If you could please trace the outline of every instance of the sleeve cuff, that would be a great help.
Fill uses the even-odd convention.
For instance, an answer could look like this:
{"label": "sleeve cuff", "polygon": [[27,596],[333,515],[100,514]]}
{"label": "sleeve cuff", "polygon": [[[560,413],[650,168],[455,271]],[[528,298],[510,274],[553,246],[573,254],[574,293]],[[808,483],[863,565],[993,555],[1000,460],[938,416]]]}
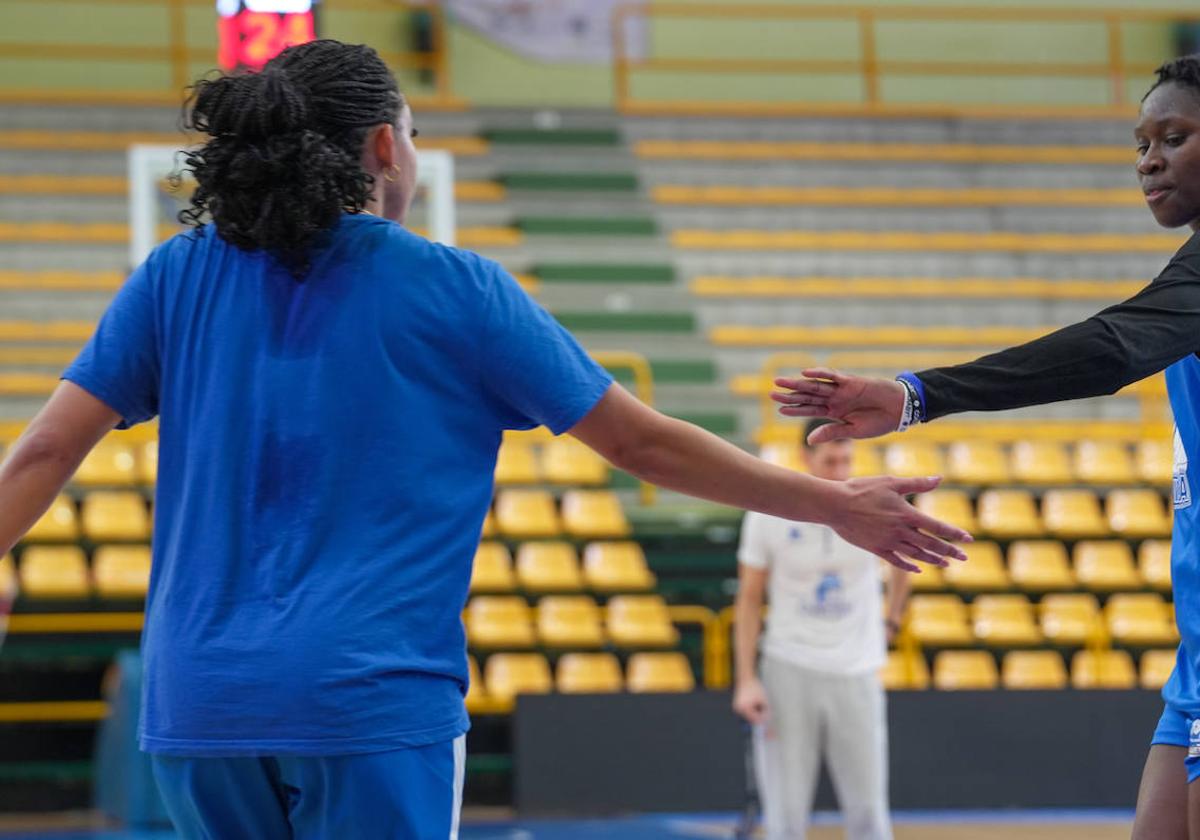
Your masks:
{"label": "sleeve cuff", "polygon": [[917,415],[916,420],[922,423],[926,422],[928,418],[928,408],[926,394],[924,385],[918,376],[909,370],[898,375],[896,378],[912,386],[918,397]]}

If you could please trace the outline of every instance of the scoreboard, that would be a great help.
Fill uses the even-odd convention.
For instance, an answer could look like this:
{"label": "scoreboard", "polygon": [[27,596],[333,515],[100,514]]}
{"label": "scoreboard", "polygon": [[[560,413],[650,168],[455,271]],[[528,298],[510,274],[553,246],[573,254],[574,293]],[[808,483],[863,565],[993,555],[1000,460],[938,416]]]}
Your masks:
{"label": "scoreboard", "polygon": [[217,0],[219,40],[219,64],[224,71],[239,69],[259,70],[272,58],[288,46],[307,42],[316,39],[316,14],[317,0]]}

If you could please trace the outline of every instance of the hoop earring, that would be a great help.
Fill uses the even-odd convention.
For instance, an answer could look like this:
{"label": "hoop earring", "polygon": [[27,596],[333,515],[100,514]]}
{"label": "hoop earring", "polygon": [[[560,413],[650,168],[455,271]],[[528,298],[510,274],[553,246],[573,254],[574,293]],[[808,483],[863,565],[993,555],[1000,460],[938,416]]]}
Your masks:
{"label": "hoop earring", "polygon": [[384,171],[383,175],[386,181],[391,182],[396,182],[401,172],[401,170],[398,164],[394,164]]}

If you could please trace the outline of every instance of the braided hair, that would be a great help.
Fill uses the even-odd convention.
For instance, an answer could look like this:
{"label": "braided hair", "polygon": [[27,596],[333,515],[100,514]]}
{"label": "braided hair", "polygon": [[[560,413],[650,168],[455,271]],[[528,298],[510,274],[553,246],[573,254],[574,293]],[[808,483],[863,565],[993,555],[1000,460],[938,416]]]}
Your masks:
{"label": "braided hair", "polygon": [[1158,78],[1144,96],[1143,101],[1156,89],[1166,83],[1175,83],[1190,89],[1193,94],[1200,95],[1200,54],[1178,57],[1161,65],[1155,71]]}
{"label": "braided hair", "polygon": [[405,102],[389,69],[372,47],[319,40],[285,49],[258,73],[227,75],[199,81],[191,89],[186,126],[211,136],[203,146],[185,154],[185,164],[198,182],[189,207],[179,213],[179,222],[200,228],[210,216],[220,237],[243,250],[267,250],[299,279],[309,268],[309,253],[317,236],[335,226],[343,213],[363,211],[375,181],[362,167],[361,156],[367,132],[373,125],[396,124]]}

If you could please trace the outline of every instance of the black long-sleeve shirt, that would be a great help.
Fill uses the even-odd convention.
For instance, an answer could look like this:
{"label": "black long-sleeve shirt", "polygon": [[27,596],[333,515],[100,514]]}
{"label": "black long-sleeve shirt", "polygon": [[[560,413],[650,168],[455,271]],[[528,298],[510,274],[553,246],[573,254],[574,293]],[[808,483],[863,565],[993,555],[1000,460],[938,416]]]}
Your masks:
{"label": "black long-sleeve shirt", "polygon": [[1130,299],[1107,308],[1092,317],[1025,344],[985,356],[973,362],[921,371],[917,374],[925,387],[926,420],[964,411],[992,411],[1109,394],[1161,370],[1192,353],[1200,352],[1200,233],[1193,234],[1153,282]]}

